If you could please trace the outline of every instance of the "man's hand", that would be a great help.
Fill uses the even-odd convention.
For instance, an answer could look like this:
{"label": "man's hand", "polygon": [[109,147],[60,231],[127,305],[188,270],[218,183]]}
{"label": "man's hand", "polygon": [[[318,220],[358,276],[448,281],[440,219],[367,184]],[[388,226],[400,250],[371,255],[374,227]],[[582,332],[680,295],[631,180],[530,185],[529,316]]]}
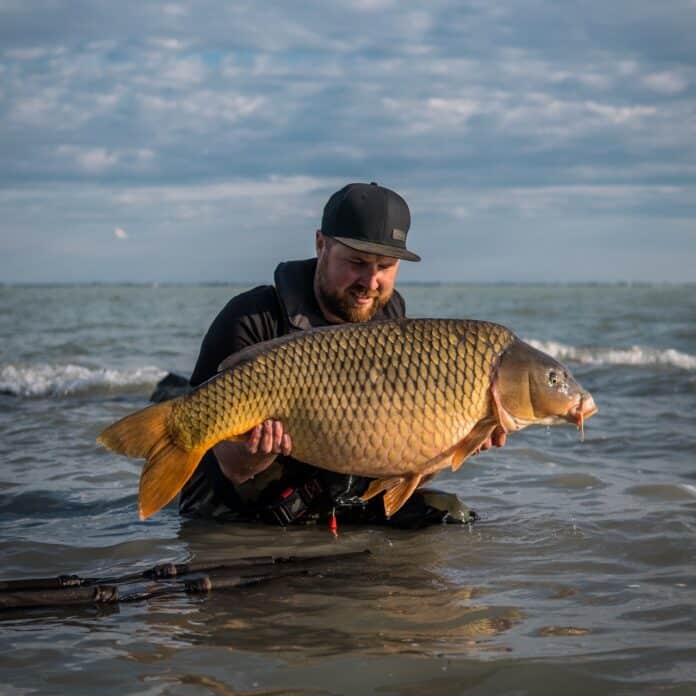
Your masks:
{"label": "man's hand", "polygon": [[283,425],[281,421],[269,419],[251,429],[247,434],[246,447],[249,453],[254,454],[282,454],[287,456],[291,453],[292,445],[290,435],[284,431]]}
{"label": "man's hand", "polygon": [[480,452],[488,449],[493,446],[498,447],[502,447],[506,444],[507,434],[500,426],[497,426],[492,433],[482,444],[474,454],[478,454]]}
{"label": "man's hand", "polygon": [[270,466],[276,458],[278,454],[289,455],[292,449],[292,443],[290,435],[284,431],[283,422],[269,419],[256,426],[246,433],[246,439],[242,441],[223,441],[214,446],[214,451],[221,470],[226,477],[236,485],[242,484]]}

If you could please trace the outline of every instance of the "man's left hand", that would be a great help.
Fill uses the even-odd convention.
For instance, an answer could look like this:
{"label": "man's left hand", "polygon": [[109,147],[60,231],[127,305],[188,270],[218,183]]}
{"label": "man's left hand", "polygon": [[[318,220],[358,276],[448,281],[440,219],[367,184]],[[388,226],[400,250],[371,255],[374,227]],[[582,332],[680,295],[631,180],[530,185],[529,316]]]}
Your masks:
{"label": "man's left hand", "polygon": [[507,434],[500,426],[497,426],[489,437],[486,439],[475,453],[476,454],[481,451],[487,450],[493,446],[498,447],[502,447],[506,444]]}

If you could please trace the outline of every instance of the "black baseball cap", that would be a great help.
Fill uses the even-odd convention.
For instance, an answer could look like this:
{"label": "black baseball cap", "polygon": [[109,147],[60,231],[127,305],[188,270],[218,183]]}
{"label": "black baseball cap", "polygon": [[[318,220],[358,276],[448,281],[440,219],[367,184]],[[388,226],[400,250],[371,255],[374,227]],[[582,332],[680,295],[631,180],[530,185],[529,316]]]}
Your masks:
{"label": "black baseball cap", "polygon": [[410,224],[410,213],[406,201],[398,194],[373,182],[368,184],[362,183],[351,183],[332,195],[324,208],[321,226],[321,233],[359,251],[413,261],[421,261],[420,256],[406,249],[406,239]]}

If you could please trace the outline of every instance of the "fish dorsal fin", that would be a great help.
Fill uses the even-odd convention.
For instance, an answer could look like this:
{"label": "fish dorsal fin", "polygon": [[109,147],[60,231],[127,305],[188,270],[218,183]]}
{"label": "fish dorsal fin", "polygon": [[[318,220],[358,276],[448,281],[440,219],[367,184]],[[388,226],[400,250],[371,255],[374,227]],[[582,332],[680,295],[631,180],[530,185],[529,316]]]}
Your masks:
{"label": "fish dorsal fin", "polygon": [[457,471],[466,459],[476,452],[485,441],[491,435],[497,424],[496,420],[489,418],[485,418],[475,425],[468,435],[459,443],[456,446],[451,458],[451,465],[452,471]]}
{"label": "fish dorsal fin", "polygon": [[238,367],[243,364],[250,362],[256,359],[261,355],[285,343],[298,338],[298,334],[290,334],[284,336],[259,343],[247,347],[230,355],[222,361],[218,367],[218,372]]}
{"label": "fish dorsal fin", "polygon": [[289,342],[307,340],[310,334],[326,333],[344,331],[350,331],[353,327],[352,323],[335,325],[316,327],[306,331],[295,332],[255,344],[251,345],[232,354],[223,360],[218,367],[218,372],[238,367],[243,364],[250,362],[256,359],[261,355],[269,352]]}

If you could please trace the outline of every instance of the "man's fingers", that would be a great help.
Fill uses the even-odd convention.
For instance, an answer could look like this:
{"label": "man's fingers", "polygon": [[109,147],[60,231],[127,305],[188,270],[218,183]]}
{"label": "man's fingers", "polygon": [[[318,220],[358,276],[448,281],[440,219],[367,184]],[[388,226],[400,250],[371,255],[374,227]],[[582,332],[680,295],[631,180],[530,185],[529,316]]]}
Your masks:
{"label": "man's fingers", "polygon": [[282,422],[277,420],[269,419],[249,430],[247,438],[246,445],[248,451],[253,454],[259,453],[264,454],[278,454],[282,453],[288,455],[292,448],[292,444],[289,434],[285,433]]}
{"label": "man's fingers", "polygon": [[266,420],[262,425],[262,433],[259,447],[259,451],[265,454],[270,454],[273,450],[273,422],[270,420]]}
{"label": "man's fingers", "polygon": [[258,452],[262,431],[262,425],[257,425],[249,431],[246,443],[247,450],[251,453],[254,454]]}
{"label": "man's fingers", "polygon": [[273,452],[277,454],[281,453],[283,432],[283,427],[281,422],[276,420],[277,421],[272,421],[273,439]]}
{"label": "man's fingers", "polygon": [[500,428],[496,428],[492,433],[479,447],[473,454],[478,454],[479,452],[487,450],[494,446],[497,447],[502,447],[506,444],[507,435],[505,431]]}
{"label": "man's fingers", "polygon": [[507,437],[507,433],[501,429],[496,428],[492,435],[492,444],[497,447],[502,447],[505,445]]}

